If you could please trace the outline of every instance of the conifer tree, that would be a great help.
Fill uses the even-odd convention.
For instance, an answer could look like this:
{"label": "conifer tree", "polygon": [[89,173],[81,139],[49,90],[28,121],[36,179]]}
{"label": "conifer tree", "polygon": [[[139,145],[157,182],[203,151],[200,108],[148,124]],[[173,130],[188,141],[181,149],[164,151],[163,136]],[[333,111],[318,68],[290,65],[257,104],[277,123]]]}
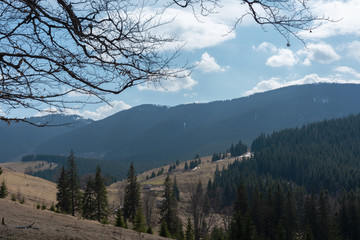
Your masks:
{"label": "conifer tree", "polygon": [[70,209],[72,216],[75,216],[75,213],[78,209],[80,205],[81,196],[80,189],[80,184],[76,166],[74,154],[73,150],[72,149],[68,158],[67,165],[66,175],[70,197]]}
{"label": "conifer tree", "polygon": [[5,180],[3,180],[0,186],[0,198],[4,198],[7,197],[8,193],[8,192],[7,186]]}
{"label": "conifer tree", "polygon": [[174,177],[173,188],[174,194],[177,201],[180,201],[180,193],[177,183],[176,176]]}
{"label": "conifer tree", "polygon": [[61,212],[68,213],[70,212],[70,205],[71,205],[69,189],[68,178],[67,180],[66,172],[64,167],[63,165],[61,171],[57,184],[57,188],[58,190],[56,195],[57,199],[57,203],[56,205],[57,207]]}
{"label": "conifer tree", "polygon": [[2,168],[0,166],[0,176],[2,173]]}
{"label": "conifer tree", "polygon": [[187,224],[185,232],[185,240],[195,240],[194,230],[191,222],[190,218],[188,218]]}
{"label": "conifer tree", "polygon": [[87,182],[83,198],[82,210],[82,214],[84,218],[90,219],[92,220],[96,220],[96,212],[97,208],[96,199],[96,195],[94,186],[94,182],[93,177],[90,177]]}
{"label": "conifer tree", "polygon": [[124,203],[124,208],[123,212],[125,221],[126,220],[130,220],[132,222],[134,221],[134,217],[136,213],[137,209],[141,204],[140,197],[140,185],[137,181],[137,178],[135,174],[135,170],[133,164],[134,163],[131,163],[127,176],[127,184],[125,188]]}
{"label": "conifer tree", "polygon": [[146,226],[144,217],[142,208],[140,207],[138,207],[136,211],[136,213],[134,217],[133,228],[133,230],[140,232],[146,232],[147,228]]}
{"label": "conifer tree", "polygon": [[119,208],[117,211],[116,215],[115,226],[118,227],[124,228],[125,226],[125,225],[122,214],[122,210]]}
{"label": "conifer tree", "polygon": [[167,224],[163,221],[162,223],[161,221],[161,226],[159,232],[159,236],[165,237],[167,238],[171,237],[171,235],[167,227]]}
{"label": "conifer tree", "polygon": [[182,226],[181,227],[181,222],[178,216],[177,201],[174,194],[173,188],[173,184],[168,174],[163,183],[164,189],[163,200],[161,205],[160,208],[160,223],[166,225],[166,227],[171,235],[171,236],[176,237],[180,234]]}
{"label": "conifer tree", "polygon": [[95,175],[94,184],[94,190],[96,198],[96,205],[97,209],[96,213],[97,219],[99,222],[104,219],[107,219],[109,213],[108,208],[108,198],[105,184],[104,183],[104,178],[101,173],[101,169],[100,166],[97,166]]}

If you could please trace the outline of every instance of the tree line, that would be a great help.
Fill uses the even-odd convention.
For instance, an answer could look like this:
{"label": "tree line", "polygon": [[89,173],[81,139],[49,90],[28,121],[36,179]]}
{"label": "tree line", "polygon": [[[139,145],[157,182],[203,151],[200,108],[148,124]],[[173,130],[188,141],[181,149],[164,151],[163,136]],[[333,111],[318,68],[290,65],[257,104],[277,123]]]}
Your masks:
{"label": "tree line", "polygon": [[220,239],[360,239],[360,211],[359,172],[360,115],[340,119],[335,119],[307,125],[300,128],[288,129],[268,135],[262,134],[253,141],[252,149],[255,153],[254,158],[250,160],[236,161],[220,171],[218,167],[214,174],[214,180],[209,180],[207,191],[210,201],[220,214],[229,208],[232,216],[224,228],[215,232]]}

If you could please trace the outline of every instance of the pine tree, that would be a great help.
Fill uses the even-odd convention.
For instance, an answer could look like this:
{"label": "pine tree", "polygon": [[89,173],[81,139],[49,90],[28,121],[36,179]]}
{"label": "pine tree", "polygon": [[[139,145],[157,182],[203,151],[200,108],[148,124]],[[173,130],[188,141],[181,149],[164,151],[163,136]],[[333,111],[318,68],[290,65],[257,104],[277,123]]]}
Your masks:
{"label": "pine tree", "polygon": [[176,201],[180,201],[180,193],[177,183],[176,177],[175,175],[173,185],[173,189],[175,196],[175,198],[178,200]]}
{"label": "pine tree", "polygon": [[161,221],[161,226],[159,232],[159,236],[165,237],[167,238],[171,237],[171,235],[167,227],[167,224],[163,221],[162,223]]}
{"label": "pine tree", "polygon": [[133,230],[140,232],[146,232],[147,228],[146,226],[144,217],[143,212],[141,207],[138,207],[136,213],[134,217],[133,228]]}
{"label": "pine tree", "polygon": [[67,180],[66,172],[64,166],[62,166],[61,172],[57,184],[57,188],[58,190],[56,195],[57,199],[57,203],[56,205],[58,209],[62,212],[66,213],[70,213],[70,205],[71,205],[69,189],[68,178]]}
{"label": "pine tree", "polygon": [[75,159],[73,150],[72,149],[69,158],[68,156],[66,175],[70,197],[70,208],[72,216],[75,216],[75,212],[79,209],[81,197],[80,192],[80,186]]}
{"label": "pine tree", "polygon": [[181,230],[181,222],[178,216],[177,201],[174,194],[173,188],[173,184],[169,176],[168,174],[163,183],[164,188],[164,192],[163,199],[162,203],[160,207],[160,223],[165,225],[172,237],[177,237]]}
{"label": "pine tree", "polygon": [[121,209],[119,208],[117,211],[116,215],[115,226],[118,227],[124,228],[125,226],[125,224],[123,218]]}
{"label": "pine tree", "polygon": [[190,218],[188,218],[187,224],[185,232],[185,240],[195,240],[194,230],[191,222]]}
{"label": "pine tree", "polygon": [[96,212],[97,208],[96,199],[96,195],[94,187],[94,182],[93,177],[90,177],[87,182],[83,198],[82,210],[82,214],[84,218],[90,219],[92,220],[96,220]]}
{"label": "pine tree", "polygon": [[140,197],[140,186],[138,182],[137,183],[137,178],[135,174],[135,170],[133,164],[134,163],[131,163],[127,176],[127,186],[125,187],[124,204],[124,209],[123,211],[125,220],[129,220],[132,222],[134,221],[134,217],[136,213],[137,209],[140,205],[141,204]]}
{"label": "pine tree", "polygon": [[0,186],[0,198],[4,198],[7,197],[8,193],[8,192],[7,186],[5,180],[3,180]]}
{"label": "pine tree", "polygon": [[108,198],[105,184],[104,183],[104,179],[101,173],[101,169],[100,166],[97,166],[96,171],[94,182],[94,190],[96,198],[96,200],[97,212],[96,210],[97,219],[99,222],[104,219],[107,219],[109,213],[108,208]]}

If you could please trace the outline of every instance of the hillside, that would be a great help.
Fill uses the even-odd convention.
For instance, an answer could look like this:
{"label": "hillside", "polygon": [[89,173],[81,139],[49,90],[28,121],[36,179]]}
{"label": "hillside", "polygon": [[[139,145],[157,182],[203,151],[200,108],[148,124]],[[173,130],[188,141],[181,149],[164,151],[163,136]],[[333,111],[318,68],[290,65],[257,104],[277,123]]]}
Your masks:
{"label": "hillside", "polygon": [[68,116],[59,114],[50,115],[41,117],[33,117],[26,120],[40,125],[43,124],[51,125],[55,127],[38,127],[25,123],[12,123],[8,125],[3,122],[0,122],[0,131],[2,138],[0,138],[0,150],[1,154],[0,158],[0,162],[7,162],[15,160],[19,161],[23,155],[32,152],[33,148],[44,142],[48,141],[55,136],[60,135],[66,132],[69,132],[77,128],[87,125],[93,121],[89,119],[85,119],[75,115],[70,115]]}
{"label": "hillside", "polygon": [[[121,112],[102,120],[60,135],[40,145],[33,150],[37,153],[54,154],[68,154],[70,148],[74,149],[76,156],[100,158],[105,161],[118,163],[117,169],[127,169],[131,160],[140,172],[172,161],[190,159],[197,153],[203,156],[224,150],[232,143],[240,139],[248,144],[261,133],[270,133],[274,131],[290,127],[302,126],[304,124],[348,115],[360,112],[360,106],[352,103],[360,102],[360,85],[317,84],[313,85],[294,86],[227,101],[221,101],[202,104],[190,104],[173,107],[149,105],[143,105]],[[118,177],[123,177],[123,174],[114,174]]]}
{"label": "hillside", "polygon": [[[0,225],[0,239],[6,239],[27,240],[31,239],[44,240],[60,240],[64,239],[81,240],[107,239],[122,240],[146,240],[167,239],[162,237],[137,232],[122,228],[118,228],[111,225],[104,225],[94,221],[79,219],[70,215],[60,214],[45,210],[39,210],[32,206],[28,205],[24,205],[4,199],[0,199],[0,217],[4,218],[6,226]],[[38,229],[16,229],[15,226],[26,226],[31,224],[34,223],[33,227]]]}

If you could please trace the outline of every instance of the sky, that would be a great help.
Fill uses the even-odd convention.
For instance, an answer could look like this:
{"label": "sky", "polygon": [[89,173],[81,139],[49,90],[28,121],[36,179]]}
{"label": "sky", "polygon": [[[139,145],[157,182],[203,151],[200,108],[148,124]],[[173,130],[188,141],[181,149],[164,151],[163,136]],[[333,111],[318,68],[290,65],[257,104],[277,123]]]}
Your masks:
{"label": "sky", "polygon": [[[162,27],[162,31],[171,34],[175,34],[185,44],[178,60],[180,64],[187,61],[194,67],[189,77],[161,83],[161,87],[146,84],[133,87],[118,95],[108,96],[111,106],[104,103],[88,105],[81,109],[68,111],[69,114],[76,114],[96,120],[102,119],[119,111],[143,104],[152,104],[174,106],[181,104],[209,102],[219,100],[225,100],[242,97],[257,93],[292,85],[326,82],[337,83],[360,83],[360,0],[309,0],[313,14],[320,16],[325,16],[338,21],[334,22],[323,22],[321,26],[311,32],[304,32],[300,35],[307,45],[294,38],[290,39],[290,47],[288,47],[286,39],[271,27],[262,28],[247,17],[232,30],[235,20],[243,10],[243,6],[237,0],[225,0],[222,7],[217,12],[206,17],[199,16],[195,17],[191,9],[170,8],[164,13],[163,19],[176,17],[171,23]],[[38,113],[28,112],[23,115],[42,115]]]}

